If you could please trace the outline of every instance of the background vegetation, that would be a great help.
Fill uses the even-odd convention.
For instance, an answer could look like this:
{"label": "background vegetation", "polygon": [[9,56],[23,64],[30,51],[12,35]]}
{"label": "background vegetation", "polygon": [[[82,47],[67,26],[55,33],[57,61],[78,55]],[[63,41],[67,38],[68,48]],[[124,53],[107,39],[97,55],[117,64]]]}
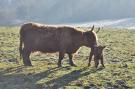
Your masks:
{"label": "background vegetation", "polygon": [[[135,56],[134,58],[135,50],[135,30],[117,29],[109,29],[111,28],[101,29],[101,30],[98,34],[99,41],[101,45],[106,45],[107,47],[104,51],[105,60],[105,64],[106,68],[104,70],[101,66],[97,69],[93,68],[94,64],[92,61],[92,65],[91,67],[87,67],[88,61],[88,57],[90,50],[89,48],[83,47],[76,53],[74,60],[78,66],[79,67],[73,67],[69,66],[67,56],[63,61],[63,67],[61,68],[56,68],[57,66],[58,57],[58,53],[53,54],[49,54],[33,53],[31,56],[31,58],[33,65],[32,67],[25,67],[19,59],[18,44],[19,46],[19,28],[17,27],[0,27],[0,89],[87,89],[91,88],[96,89],[134,89],[135,87]],[[16,63],[16,59],[20,61],[20,65]],[[88,29],[86,28],[80,28],[83,29]]]}
{"label": "background vegetation", "polygon": [[[50,0],[8,0],[0,0],[0,25],[8,26],[9,25],[16,25],[21,24],[28,21],[33,21],[40,22],[48,24],[53,24],[60,23],[58,24],[69,23],[78,23],[96,21],[105,20],[112,19],[110,20],[118,19],[131,18],[135,18],[135,4],[134,6],[135,1],[133,0],[116,0],[118,1],[112,0],[80,0],[76,1],[70,0],[67,1],[63,0],[56,0],[58,1]],[[132,25],[134,25],[134,19]],[[116,13],[116,12],[120,12],[121,13]]]}

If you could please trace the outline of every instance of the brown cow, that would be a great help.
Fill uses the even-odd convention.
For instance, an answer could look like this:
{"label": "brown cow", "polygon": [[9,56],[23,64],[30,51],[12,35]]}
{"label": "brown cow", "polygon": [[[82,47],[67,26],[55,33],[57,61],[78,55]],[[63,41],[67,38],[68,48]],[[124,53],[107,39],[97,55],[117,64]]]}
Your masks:
{"label": "brown cow", "polygon": [[[60,26],[62,27],[44,25],[36,23],[26,23],[21,27],[20,34],[20,46],[19,48],[20,52],[20,56],[24,57],[23,58],[23,61],[24,65],[29,66],[31,66],[32,65],[29,57],[31,53],[32,52],[39,51],[45,53],[50,53],[59,52],[59,53],[58,67],[61,67],[61,62],[64,57],[64,54],[67,53],[69,57],[69,62],[71,66],[76,66],[74,63],[72,59],[74,53],[82,46],[86,46],[91,48],[94,49],[94,50],[92,50],[93,55],[97,54],[94,51],[97,47],[97,37],[95,32],[94,31],[93,32],[94,26],[92,27],[90,31],[85,31],[87,32],[80,31],[72,27],[64,26]],[[23,47],[22,49],[22,45],[23,43]]]}

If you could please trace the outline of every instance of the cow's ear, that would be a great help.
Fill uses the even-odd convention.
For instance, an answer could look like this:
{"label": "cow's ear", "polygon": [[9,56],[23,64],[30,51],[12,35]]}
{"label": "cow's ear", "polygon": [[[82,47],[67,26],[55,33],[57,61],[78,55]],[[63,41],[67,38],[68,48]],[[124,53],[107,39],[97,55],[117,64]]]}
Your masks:
{"label": "cow's ear", "polygon": [[93,25],[90,31],[93,31],[94,29],[94,25]]}

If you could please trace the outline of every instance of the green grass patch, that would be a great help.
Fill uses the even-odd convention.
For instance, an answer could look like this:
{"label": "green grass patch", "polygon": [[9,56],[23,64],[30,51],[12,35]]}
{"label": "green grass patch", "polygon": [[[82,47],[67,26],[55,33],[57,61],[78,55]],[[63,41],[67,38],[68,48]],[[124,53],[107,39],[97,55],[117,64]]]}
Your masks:
{"label": "green grass patch", "polygon": [[69,66],[68,61],[68,59],[67,54],[65,57],[63,61],[63,67],[61,68],[57,68],[58,54],[59,53],[49,54],[33,53],[31,56],[32,64],[35,66],[31,67],[24,67],[21,62],[19,65],[14,62],[4,61],[2,60],[9,59],[18,59],[19,61],[19,53],[18,49],[19,45],[19,27],[0,27],[0,89],[86,89],[91,88],[98,89],[109,89],[109,87],[112,87],[118,89],[134,89],[135,87],[135,56],[130,56],[135,54],[135,30],[119,29],[101,29],[99,33],[98,32],[99,43],[107,46],[104,51],[105,63],[105,69],[102,69],[100,66],[98,70],[94,68],[94,64],[92,61],[92,65],[91,67],[87,67],[90,49],[86,47],[81,47],[77,54],[75,54],[74,60],[78,66],[79,67],[73,67]]}

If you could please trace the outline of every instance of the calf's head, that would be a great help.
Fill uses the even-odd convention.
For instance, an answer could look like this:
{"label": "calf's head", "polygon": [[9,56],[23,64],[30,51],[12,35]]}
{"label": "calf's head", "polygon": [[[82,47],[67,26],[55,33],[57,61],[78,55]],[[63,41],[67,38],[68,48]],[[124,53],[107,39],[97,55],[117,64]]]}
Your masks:
{"label": "calf's head", "polygon": [[99,64],[99,62],[100,60],[102,65],[104,68],[103,59],[103,49],[107,46],[98,46],[94,48],[94,57],[95,67],[97,68]]}

